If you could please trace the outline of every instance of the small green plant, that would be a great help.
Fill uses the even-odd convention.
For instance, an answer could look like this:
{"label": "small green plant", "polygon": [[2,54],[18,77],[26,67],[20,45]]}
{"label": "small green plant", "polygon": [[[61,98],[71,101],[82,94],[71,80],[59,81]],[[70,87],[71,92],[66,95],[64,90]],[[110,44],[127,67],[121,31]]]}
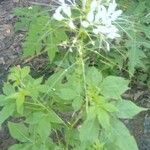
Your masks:
{"label": "small green plant", "polygon": [[[130,100],[126,100],[122,98],[122,94],[129,90],[129,86],[130,81],[124,77],[119,76],[119,70],[123,70],[129,73],[129,78],[133,75],[135,67],[141,58],[138,57],[135,64],[131,55],[127,55],[133,50],[127,47],[119,48],[122,42],[123,46],[127,43],[123,43],[126,39],[121,39],[121,36],[128,38],[128,34],[121,24],[124,20],[121,10],[117,10],[117,5],[115,0],[99,1],[93,0],[75,1],[67,0],[68,4],[63,0],[59,0],[59,5],[53,14],[49,14],[47,10],[38,7],[22,8],[17,9],[15,14],[21,18],[15,29],[21,30],[25,22],[28,22],[24,30],[28,30],[23,48],[24,56],[33,56],[40,53],[47,52],[50,62],[56,66],[52,75],[45,79],[45,77],[35,78],[31,76],[31,72],[29,67],[22,67],[18,66],[11,69],[7,81],[3,87],[3,93],[0,97],[0,105],[2,109],[0,113],[0,124],[12,117],[8,122],[9,131],[12,137],[19,142],[8,149],[11,150],[71,150],[138,150],[138,148],[135,140],[121,120],[122,119],[131,119],[140,112],[147,110],[136,105]],[[128,66],[123,65],[129,59],[129,69],[127,70]],[[134,46],[134,42],[128,46]],[[134,36],[137,37],[135,33],[133,32]]]}

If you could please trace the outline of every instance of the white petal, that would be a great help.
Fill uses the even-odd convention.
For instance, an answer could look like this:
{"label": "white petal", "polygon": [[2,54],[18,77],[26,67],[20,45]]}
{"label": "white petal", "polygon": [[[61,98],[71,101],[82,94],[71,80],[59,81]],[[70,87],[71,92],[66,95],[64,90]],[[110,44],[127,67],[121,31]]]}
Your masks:
{"label": "white petal", "polygon": [[82,0],[82,7],[84,11],[86,6],[87,1],[88,0]]}
{"label": "white petal", "polygon": [[118,32],[118,29],[113,25],[107,27],[109,32],[109,33],[113,33]]}
{"label": "white petal", "polygon": [[73,22],[71,20],[69,23],[69,27],[74,30],[76,29],[76,28]]}
{"label": "white petal", "polygon": [[91,11],[95,11],[98,5],[97,1],[95,0],[93,0],[91,3]]}
{"label": "white petal", "polygon": [[107,38],[114,39],[119,37],[121,36],[117,33],[111,33],[107,35]]}
{"label": "white petal", "polygon": [[65,6],[62,6],[62,9],[65,14],[69,17],[71,17],[71,8],[67,6],[63,5]]}
{"label": "white petal", "polygon": [[114,2],[109,4],[108,11],[109,16],[110,15],[115,12],[115,10],[117,6],[116,2],[114,0]]}
{"label": "white petal", "polygon": [[90,11],[87,16],[87,20],[90,22],[93,22],[94,20],[94,12],[92,11]]}
{"label": "white petal", "polygon": [[111,16],[111,20],[114,21],[122,14],[122,10],[117,10],[119,11],[115,11]]}
{"label": "white petal", "polygon": [[102,19],[102,23],[105,24],[111,23],[110,22],[110,21],[108,17],[106,8],[104,6],[100,6],[99,10],[97,11],[99,11],[99,15],[101,16],[98,16]]}
{"label": "white petal", "polygon": [[99,6],[97,13],[95,15],[95,21],[97,24],[100,20],[102,16],[101,8]]}
{"label": "white petal", "polygon": [[56,20],[61,21],[65,18],[60,14],[55,14],[57,13],[53,14],[53,18]]}
{"label": "white petal", "polygon": [[95,34],[99,34],[99,30],[96,28],[94,29],[93,30],[94,35]]}
{"label": "white petal", "polygon": [[53,13],[53,18],[59,21],[63,20],[64,18],[61,13],[62,8],[60,7],[58,7],[55,11],[54,15]]}
{"label": "white petal", "polygon": [[109,33],[108,29],[109,31],[108,27],[104,26],[99,26],[98,28],[99,32],[103,33],[101,34],[105,34]]}
{"label": "white petal", "polygon": [[81,24],[82,26],[86,28],[89,27],[90,24],[86,21],[82,21]]}

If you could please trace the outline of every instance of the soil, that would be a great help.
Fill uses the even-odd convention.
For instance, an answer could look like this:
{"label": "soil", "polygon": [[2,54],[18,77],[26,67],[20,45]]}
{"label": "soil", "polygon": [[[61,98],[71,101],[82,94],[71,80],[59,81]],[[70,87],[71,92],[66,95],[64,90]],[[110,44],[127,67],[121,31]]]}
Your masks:
{"label": "soil", "polygon": [[[52,0],[0,0],[0,86],[1,88],[3,82],[7,76],[8,71],[11,66],[17,65],[21,63],[21,53],[22,55],[21,47],[25,36],[24,33],[15,33],[14,30],[14,24],[16,20],[17,19],[13,16],[12,12],[15,7],[22,6],[30,6],[31,4],[38,5],[45,5],[49,4]],[[131,121],[127,120],[124,121],[126,125],[127,125],[131,132],[135,137],[138,144],[140,150],[150,150],[150,117],[148,113],[149,112],[145,113],[142,113],[137,116],[132,120]],[[150,92],[142,86],[136,86],[136,88],[135,88],[126,95],[133,99],[138,105],[146,107],[150,107]],[[5,123],[0,131],[0,150],[7,150],[9,146],[15,143],[16,141],[11,138]]]}

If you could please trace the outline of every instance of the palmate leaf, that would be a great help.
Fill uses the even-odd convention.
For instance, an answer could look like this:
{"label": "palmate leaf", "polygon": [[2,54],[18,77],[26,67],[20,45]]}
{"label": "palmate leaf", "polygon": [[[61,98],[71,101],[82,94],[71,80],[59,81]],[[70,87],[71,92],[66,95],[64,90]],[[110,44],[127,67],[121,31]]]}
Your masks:
{"label": "palmate leaf", "polygon": [[20,84],[20,81],[27,77],[29,75],[30,71],[30,67],[27,66],[22,68],[18,67],[15,67],[11,68],[10,73],[8,77],[8,80],[15,81],[16,83],[17,85],[17,83]]}
{"label": "palmate leaf", "polygon": [[13,12],[14,15],[19,18],[18,22],[16,22],[15,27],[15,31],[23,30],[23,31],[25,30],[26,32],[29,28],[29,26],[33,18],[37,17],[41,11],[41,7],[35,6],[33,6],[32,9],[30,9],[27,7],[20,7],[16,8]]}
{"label": "palmate leaf", "polygon": [[44,14],[46,15],[39,16],[33,19],[31,23],[30,24],[29,30],[26,37],[25,41],[23,45],[23,49],[24,55],[25,57],[30,56],[34,56],[34,55],[39,53],[45,45],[44,45],[43,41],[46,37],[46,33],[51,29],[48,23],[48,22],[50,19],[48,15],[49,14]]}
{"label": "palmate leaf", "polygon": [[51,28],[53,28],[53,29],[52,33],[51,31],[47,38],[47,48],[48,56],[51,63],[55,57],[56,53],[57,51],[58,53],[58,44],[59,44],[63,41],[67,40],[68,38],[66,32],[65,34],[65,30],[62,30],[56,22],[52,21],[51,24]]}
{"label": "palmate leaf", "polygon": [[[126,40],[126,42],[125,46],[127,47],[128,51],[128,59],[129,59],[128,63],[128,67],[130,75],[131,76],[133,76],[134,72],[137,67],[144,68],[143,62],[142,59],[146,57],[144,53],[145,46],[146,47],[150,47],[149,44],[149,43],[150,42],[146,39],[149,38],[149,25],[147,25],[145,24],[148,19],[148,17],[146,18],[147,15],[149,11],[149,1],[146,0],[142,1],[132,1],[132,2],[128,0],[127,2],[128,8],[127,6],[127,11],[129,14],[134,16],[133,21],[134,23],[129,32],[130,36],[130,38]],[[144,42],[147,41],[148,41],[148,42]]]}
{"label": "palmate leaf", "polygon": [[[131,39],[127,41],[126,46],[128,49],[128,56],[129,62],[128,60],[128,65],[130,76],[133,75],[136,67],[141,67],[142,65],[142,59],[147,57],[145,55],[144,53],[140,47],[140,45],[139,43],[142,41],[138,41],[139,38],[138,37],[137,39],[138,35],[134,35],[136,34],[131,32],[132,34],[132,39],[133,37],[132,41]],[[141,44],[142,46],[143,44],[141,42]]]}
{"label": "palmate leaf", "polygon": [[32,56],[33,56],[40,53],[43,49],[47,51],[50,62],[52,62],[55,57],[55,55],[58,50],[58,44],[60,44],[60,42],[64,41],[68,38],[65,32],[62,28],[60,24],[59,24],[51,18],[50,17],[49,13],[40,7],[33,7],[32,9],[24,8],[19,9],[18,7],[14,13],[15,15],[19,17],[20,21],[19,20],[16,24],[17,30],[26,27],[24,28],[28,30],[25,40],[25,41],[23,45],[23,54],[25,57]]}

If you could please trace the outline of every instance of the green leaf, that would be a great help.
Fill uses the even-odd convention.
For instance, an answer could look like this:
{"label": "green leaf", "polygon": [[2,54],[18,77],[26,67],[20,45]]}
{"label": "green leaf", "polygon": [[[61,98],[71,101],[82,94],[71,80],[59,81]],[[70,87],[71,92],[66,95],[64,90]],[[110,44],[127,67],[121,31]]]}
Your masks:
{"label": "green leaf", "polygon": [[15,93],[15,90],[13,86],[9,83],[4,83],[3,88],[3,93],[6,95],[10,95]]}
{"label": "green leaf", "polygon": [[66,100],[72,100],[78,96],[76,92],[77,91],[72,90],[74,89],[67,88],[63,88],[61,89],[60,90],[58,94],[57,94],[61,99]]}
{"label": "green leaf", "polygon": [[28,129],[24,124],[20,123],[15,123],[9,122],[8,125],[9,131],[12,137],[17,140],[23,142],[32,142],[29,137],[29,134]]}
{"label": "green leaf", "polygon": [[97,111],[98,120],[101,125],[103,129],[107,130],[110,129],[111,124],[110,123],[110,117],[108,113],[109,112],[104,111],[106,110],[100,109]]}
{"label": "green leaf", "polygon": [[16,101],[17,111],[19,114],[23,114],[23,105],[25,100],[25,96],[24,92],[20,92],[16,94]]}
{"label": "green leaf", "polygon": [[34,112],[32,113],[31,113],[27,116],[26,121],[26,123],[28,123],[32,125],[38,124],[38,123],[46,114],[42,112]]}
{"label": "green leaf", "polygon": [[[60,44],[62,42],[67,40],[68,38],[66,32],[65,34],[65,29],[63,29],[59,28],[54,31],[56,32],[51,32],[47,39],[48,45],[48,51],[47,49],[48,53],[48,56],[50,60],[51,63],[54,59],[56,54],[56,53],[58,50],[58,44]],[[51,21],[52,28],[56,28],[57,26],[56,27],[55,22]]]}
{"label": "green leaf", "polygon": [[79,130],[79,135],[81,143],[90,144],[94,143],[98,138],[99,132],[99,125],[97,121],[96,120],[96,110],[94,106],[92,108],[91,106],[88,110],[87,117],[86,119],[81,126],[81,128]]}
{"label": "green leaf", "polygon": [[30,149],[31,150],[32,145],[28,143],[29,144],[15,144],[8,148],[8,150],[29,150]]}
{"label": "green leaf", "polygon": [[83,100],[81,96],[79,96],[75,98],[72,103],[72,107],[74,108],[74,111],[78,111],[81,107],[83,103]]}
{"label": "green leaf", "polygon": [[38,99],[41,93],[45,93],[49,87],[47,86],[49,85],[43,84],[42,83],[43,78],[33,79],[34,78],[30,79],[30,82],[26,85],[26,89],[28,92],[28,96],[30,96],[34,99]]}
{"label": "green leaf", "polygon": [[0,112],[0,125],[8,118],[12,115],[15,109],[15,104],[11,104],[11,103],[7,105],[3,107],[3,108]]}
{"label": "green leaf", "polygon": [[18,67],[13,67],[10,71],[10,73],[8,77],[8,80],[10,80],[20,83],[20,81],[27,77],[28,76],[30,71],[30,67],[26,66],[26,67],[21,68],[17,66]]}
{"label": "green leaf", "polygon": [[75,144],[79,144],[79,133],[77,129],[75,128],[66,128],[65,133],[65,139],[66,143],[72,146],[77,145]]}
{"label": "green leaf", "polygon": [[51,109],[49,109],[49,114],[50,118],[49,116],[50,122],[54,123],[63,124],[65,125],[65,123],[55,112]]}
{"label": "green leaf", "polygon": [[[56,38],[55,40],[53,35],[50,35],[47,40],[47,41],[49,44],[47,52],[48,52],[48,56],[51,63],[54,59],[56,54],[56,53],[58,50],[56,40],[55,42]],[[51,32],[51,34],[52,34],[52,33]]]}
{"label": "green leaf", "polygon": [[103,81],[101,85],[101,92],[104,96],[106,98],[117,99],[121,99],[121,95],[127,90],[129,89],[128,87],[129,81],[124,79],[125,78],[114,76],[109,76],[107,77],[103,80]]}
{"label": "green leaf", "polygon": [[2,106],[6,105],[7,102],[8,104],[7,97],[4,95],[0,95],[0,106]]}
{"label": "green leaf", "polygon": [[48,113],[40,112],[35,112],[31,114],[27,117],[26,122],[32,124],[38,124],[40,120],[46,116],[48,116],[47,121],[50,121],[52,123],[64,124],[63,120],[51,109],[50,108]]}
{"label": "green leaf", "polygon": [[107,134],[109,139],[111,143],[110,144],[110,148],[111,146],[111,145],[115,145],[117,148],[115,149],[124,150],[138,150],[138,148],[136,142],[134,138],[130,133],[126,127],[122,122],[118,120],[114,120],[111,124],[111,131],[108,131],[110,132],[105,134]]}
{"label": "green leaf", "polygon": [[80,134],[79,132],[79,138],[80,136],[81,143],[93,143],[98,139],[99,131],[99,126],[95,119],[91,120],[85,120],[80,129],[79,130]]}
{"label": "green leaf", "polygon": [[34,125],[34,130],[35,128],[34,132],[36,132],[41,138],[42,142],[45,142],[49,135],[50,135],[51,127],[51,116],[48,116],[50,115],[42,112],[35,112],[30,114],[29,115],[26,120],[26,123],[29,123],[30,125]]}
{"label": "green leaf", "polygon": [[50,134],[51,128],[51,126],[48,116],[44,116],[41,120],[40,119],[36,127],[37,132],[40,136],[43,142],[44,140],[44,143]]}
{"label": "green leaf", "polygon": [[23,79],[27,76],[29,75],[30,71],[30,67],[28,66],[23,67],[20,71],[21,73],[21,79]]}
{"label": "green leaf", "polygon": [[99,86],[102,80],[102,75],[100,71],[98,71],[98,69],[94,67],[89,67],[87,71],[86,79],[88,83],[93,84],[91,85]]}
{"label": "green leaf", "polygon": [[132,102],[132,101],[127,100],[123,100],[119,102],[116,104],[117,109],[118,107],[118,111],[117,115],[119,118],[128,119],[128,118],[131,119],[136,115],[142,111],[146,111],[147,109],[140,107],[139,107]]}
{"label": "green leaf", "polygon": [[[55,89],[59,88],[59,87],[61,84],[61,82],[64,77],[63,70],[58,70],[60,71],[56,72],[50,76],[46,82],[47,85],[51,87],[50,89],[49,87],[49,91],[53,88],[57,88]],[[50,86],[52,86],[53,84],[53,87]],[[54,83],[55,83],[56,84],[54,84]]]}
{"label": "green leaf", "polygon": [[[44,46],[45,47],[47,43],[46,44],[46,39],[48,35],[47,35],[50,31],[51,27],[49,23],[48,23],[50,19],[49,15],[47,11],[43,11],[43,13],[39,13],[36,17],[32,18],[32,21],[30,23],[29,30],[26,37],[25,41],[23,45],[23,54],[25,57],[32,56],[33,56],[40,53]],[[32,15],[34,15],[33,13]]]}
{"label": "green leaf", "polygon": [[[138,36],[140,35],[136,35],[135,32],[130,32],[130,33],[132,37],[132,39],[130,39],[126,42],[126,46],[128,49],[128,56],[129,62],[128,60],[128,65],[130,76],[132,76],[134,74],[136,66],[137,67],[142,66],[142,62],[141,60],[146,57],[142,49],[140,49],[140,47],[142,44],[142,42],[139,46],[139,44],[141,41],[141,40],[137,38],[139,38]],[[143,41],[143,36],[142,39]]]}

